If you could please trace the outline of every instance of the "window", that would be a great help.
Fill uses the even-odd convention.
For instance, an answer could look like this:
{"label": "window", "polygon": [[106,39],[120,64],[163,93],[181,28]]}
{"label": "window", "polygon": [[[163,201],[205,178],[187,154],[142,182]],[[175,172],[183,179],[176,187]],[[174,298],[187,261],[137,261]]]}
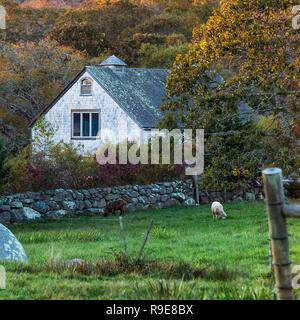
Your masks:
{"label": "window", "polygon": [[100,112],[95,110],[91,111],[85,110],[87,111],[80,111],[74,110],[76,111],[72,111],[72,138],[77,139],[92,139],[97,137],[99,132],[100,126]]}
{"label": "window", "polygon": [[81,95],[91,95],[92,93],[92,81],[89,79],[83,79],[81,82]]}

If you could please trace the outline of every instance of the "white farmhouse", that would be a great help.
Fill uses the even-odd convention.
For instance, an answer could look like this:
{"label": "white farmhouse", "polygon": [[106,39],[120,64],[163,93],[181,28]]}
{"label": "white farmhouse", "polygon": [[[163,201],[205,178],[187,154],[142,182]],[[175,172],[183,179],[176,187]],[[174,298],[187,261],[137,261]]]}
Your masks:
{"label": "white farmhouse", "polygon": [[[148,131],[155,127],[162,116],[158,109],[165,94],[165,86],[169,71],[164,69],[127,68],[125,63],[116,57],[112,56],[97,66],[88,66],[83,69],[53,101],[42,112],[47,122],[58,128],[53,141],[58,142],[62,140],[67,143],[72,142],[76,145],[84,145],[84,152],[95,153],[105,138],[104,133],[109,131],[117,134],[120,128],[121,134],[117,141],[123,139],[134,140],[141,130]],[[34,136],[36,119],[31,125],[32,138]]]}

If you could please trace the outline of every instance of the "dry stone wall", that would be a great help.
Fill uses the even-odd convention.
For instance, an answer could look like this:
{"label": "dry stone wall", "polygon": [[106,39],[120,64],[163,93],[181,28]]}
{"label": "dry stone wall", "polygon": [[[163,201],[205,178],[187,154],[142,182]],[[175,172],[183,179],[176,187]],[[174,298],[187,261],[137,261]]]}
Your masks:
{"label": "dry stone wall", "polygon": [[[29,192],[0,197],[0,223],[4,224],[19,223],[40,219],[47,220],[86,215],[103,215],[105,206],[113,200],[122,199],[127,202],[126,211],[129,212],[151,209],[161,209],[179,206],[190,206],[195,205],[193,184],[191,179],[181,181],[166,182],[146,185],[142,186],[138,185],[128,185],[109,188],[100,188],[85,190],[69,190],[59,189],[40,192]],[[262,186],[258,185],[250,189],[240,189],[225,194],[221,192],[212,192],[200,191],[200,203],[205,204],[214,201],[224,202],[263,199],[262,190]]]}

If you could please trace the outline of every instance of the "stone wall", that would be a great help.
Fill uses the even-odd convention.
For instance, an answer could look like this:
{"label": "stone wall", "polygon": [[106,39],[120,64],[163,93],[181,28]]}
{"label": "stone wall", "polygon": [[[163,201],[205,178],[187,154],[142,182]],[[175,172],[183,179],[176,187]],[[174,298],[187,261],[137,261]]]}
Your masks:
{"label": "stone wall", "polygon": [[[65,217],[87,215],[103,215],[105,206],[111,201],[118,199],[122,199],[127,202],[126,211],[129,212],[140,210],[153,209],[162,209],[177,206],[191,206],[196,204],[193,198],[194,192],[192,180],[186,180],[184,181],[179,181],[159,183],[142,186],[136,185],[129,185],[110,188],[100,188],[85,190],[66,190],[62,189],[50,190],[42,192],[29,192],[0,197],[0,223],[6,224],[15,223],[21,223],[27,221],[39,219],[58,219]],[[262,190],[261,185],[255,188],[241,189],[226,194],[219,192],[200,192],[200,203],[203,204],[215,201],[227,202],[236,201],[263,199]]]}

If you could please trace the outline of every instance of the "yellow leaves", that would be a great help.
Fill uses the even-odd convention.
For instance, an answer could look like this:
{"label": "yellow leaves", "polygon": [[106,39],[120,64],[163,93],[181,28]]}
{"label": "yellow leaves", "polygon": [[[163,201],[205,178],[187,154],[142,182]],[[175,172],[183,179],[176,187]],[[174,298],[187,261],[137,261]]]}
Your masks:
{"label": "yellow leaves", "polygon": [[239,168],[234,168],[233,172],[232,172],[235,177],[243,175],[245,178],[249,178],[250,176],[250,171],[247,169],[242,169],[244,168],[238,169]]}

